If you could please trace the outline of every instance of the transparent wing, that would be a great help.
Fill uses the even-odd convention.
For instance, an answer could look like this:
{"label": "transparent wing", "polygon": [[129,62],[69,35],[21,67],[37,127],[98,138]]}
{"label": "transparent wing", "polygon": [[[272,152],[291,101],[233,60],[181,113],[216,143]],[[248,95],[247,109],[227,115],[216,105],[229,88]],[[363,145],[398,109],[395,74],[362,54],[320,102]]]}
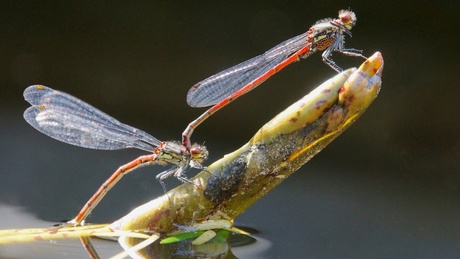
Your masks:
{"label": "transparent wing", "polygon": [[216,104],[247,85],[251,82],[256,79],[299,50],[307,44],[307,33],[304,33],[281,43],[262,54],[216,74],[196,84],[188,91],[187,98],[187,103],[193,107],[204,107]]}
{"label": "transparent wing", "polygon": [[94,149],[111,150],[130,148],[135,148],[151,152],[155,146],[159,145],[160,141],[148,134],[140,130],[120,122],[90,105],[66,93],[54,90],[48,87],[40,85],[33,85],[24,90],[24,97],[32,106],[25,111],[24,117],[27,122],[36,129],[45,134],[53,138],[66,143],[82,147]]}

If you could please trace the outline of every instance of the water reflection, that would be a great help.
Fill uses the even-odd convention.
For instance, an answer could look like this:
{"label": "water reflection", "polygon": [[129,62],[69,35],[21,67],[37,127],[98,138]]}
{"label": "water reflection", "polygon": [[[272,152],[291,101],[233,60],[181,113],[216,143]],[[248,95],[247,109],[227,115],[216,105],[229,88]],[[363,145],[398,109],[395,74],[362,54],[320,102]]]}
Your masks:
{"label": "water reflection", "polygon": [[[58,239],[60,240],[48,241],[38,241],[27,243],[0,245],[0,258],[57,258],[86,258],[88,257],[79,240],[77,239]],[[23,228],[46,228],[56,224],[52,222],[47,222],[39,219],[31,213],[28,212],[23,208],[0,204],[0,215],[2,215],[2,219],[0,222],[0,229]],[[108,258],[113,255],[122,251],[121,247],[115,242],[100,240],[95,240],[94,245],[97,247],[99,255],[103,258]]]}
{"label": "water reflection", "polygon": [[[257,240],[253,237],[230,232],[227,240],[223,242],[215,242],[211,241],[202,245],[196,246],[192,244],[193,239],[165,245],[156,242],[139,252],[147,258],[239,258],[258,257],[270,247],[270,242],[258,238]],[[51,241],[36,241],[27,243],[0,245],[0,258],[61,258],[65,256],[67,258],[84,258],[88,256],[78,239],[60,239]],[[0,212],[3,217],[0,227],[1,229],[22,228],[47,228],[55,224],[37,219],[33,214],[27,212],[21,208],[2,204],[0,207]],[[108,239],[92,238],[91,241],[95,248],[98,255],[102,258],[108,258],[123,251],[120,245],[114,240]],[[241,228],[250,233],[258,234],[256,230],[248,228]],[[136,239],[131,239],[133,245],[142,240]]]}

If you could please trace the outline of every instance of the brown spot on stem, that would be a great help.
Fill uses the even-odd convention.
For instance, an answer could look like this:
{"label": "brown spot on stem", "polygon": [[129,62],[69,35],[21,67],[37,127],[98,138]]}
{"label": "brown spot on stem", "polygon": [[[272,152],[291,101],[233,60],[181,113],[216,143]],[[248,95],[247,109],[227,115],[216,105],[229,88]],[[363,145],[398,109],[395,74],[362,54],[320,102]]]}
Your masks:
{"label": "brown spot on stem", "polygon": [[348,99],[348,100],[350,103],[353,102],[353,101],[355,97],[354,95],[350,95]]}
{"label": "brown spot on stem", "polygon": [[148,225],[148,229],[152,230],[157,228],[157,226],[158,222],[162,219],[163,215],[167,215],[164,217],[168,218],[171,212],[169,209],[167,210],[163,210],[155,214],[155,216],[150,220]]}

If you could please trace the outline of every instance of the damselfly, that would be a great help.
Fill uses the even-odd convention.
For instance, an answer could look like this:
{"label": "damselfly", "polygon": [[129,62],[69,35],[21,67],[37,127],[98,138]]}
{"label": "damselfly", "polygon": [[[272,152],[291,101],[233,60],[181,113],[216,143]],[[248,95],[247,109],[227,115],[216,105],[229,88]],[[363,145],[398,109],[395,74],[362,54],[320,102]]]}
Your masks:
{"label": "damselfly", "polygon": [[189,91],[187,95],[187,101],[190,106],[195,107],[203,107],[215,105],[209,109],[188,125],[182,135],[182,144],[189,149],[191,146],[190,138],[195,128],[217,111],[225,106],[229,103],[253,89],[273,75],[288,65],[303,58],[305,58],[318,51],[323,51],[322,57],[324,62],[337,72],[343,71],[331,58],[332,52],[336,51],[345,55],[354,56],[365,58],[360,50],[344,48],[344,33],[351,37],[351,29],[356,23],[356,15],[351,10],[341,10],[337,19],[328,18],[320,20],[311,27],[307,32],[292,38],[283,42],[262,54],[214,75],[194,85]]}
{"label": "damselfly", "polygon": [[70,95],[42,85],[34,85],[27,88],[24,92],[24,97],[32,106],[25,111],[24,118],[31,126],[50,137],[69,144],[87,148],[105,150],[113,150],[131,148],[135,148],[153,153],[142,156],[122,166],[112,174],[88,201],[74,219],[68,223],[81,224],[110,189],[126,174],[138,167],[151,164],[172,164],[173,167],[158,174],[157,178],[166,193],[166,188],[163,180],[172,175],[184,182],[190,182],[184,174],[188,167],[202,169],[201,163],[207,158],[208,153],[205,147],[196,144],[187,149],[178,142],[163,142],[140,130],[120,122],[90,105]]}

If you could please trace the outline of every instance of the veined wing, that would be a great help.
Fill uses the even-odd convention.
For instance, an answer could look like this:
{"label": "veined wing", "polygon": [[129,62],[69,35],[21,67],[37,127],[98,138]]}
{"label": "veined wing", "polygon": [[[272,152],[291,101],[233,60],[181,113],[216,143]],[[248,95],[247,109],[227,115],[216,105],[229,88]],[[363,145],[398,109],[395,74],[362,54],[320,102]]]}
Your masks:
{"label": "veined wing", "polygon": [[262,54],[218,73],[194,85],[189,91],[187,95],[187,103],[193,107],[204,107],[216,104],[232,94],[243,88],[262,75],[289,57],[302,48],[307,45],[307,33],[304,33],[281,43]]}
{"label": "veined wing", "polygon": [[148,134],[138,129],[122,123],[110,116],[77,98],[63,92],[57,91],[45,86],[39,85],[33,85],[24,90],[24,97],[32,106],[27,109],[24,114],[25,120],[33,127],[46,135],[60,141],[70,144],[91,149],[112,150],[130,148],[137,148],[151,153],[154,147],[159,145],[160,141]]}

